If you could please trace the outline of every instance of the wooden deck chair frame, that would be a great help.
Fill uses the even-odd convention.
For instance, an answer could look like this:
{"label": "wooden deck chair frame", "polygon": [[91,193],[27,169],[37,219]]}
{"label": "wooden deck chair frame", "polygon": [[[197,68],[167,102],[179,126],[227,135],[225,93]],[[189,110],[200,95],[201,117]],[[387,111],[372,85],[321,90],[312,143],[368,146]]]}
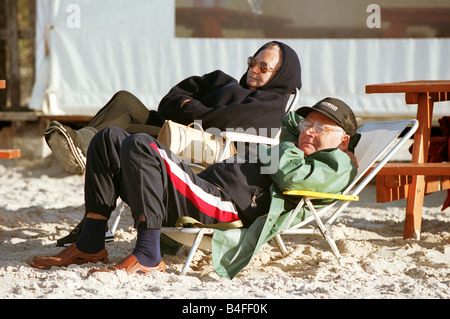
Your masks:
{"label": "wooden deck chair frame", "polygon": [[[281,235],[296,235],[317,233],[316,228],[305,228],[315,221],[321,234],[325,237],[339,263],[341,263],[341,256],[328,228],[351,202],[359,200],[359,194],[383,167],[413,135],[418,127],[418,120],[407,120],[403,121],[383,122],[373,122],[363,125],[358,131],[361,135],[361,139],[355,150],[355,155],[360,163],[357,175],[352,183],[340,194],[333,194],[296,190],[284,192],[285,195],[294,196],[303,196],[296,208],[291,214],[285,227],[279,234],[275,236],[275,240],[283,255],[287,255],[288,251],[282,239]],[[190,251],[180,274],[185,275],[188,271],[193,258],[198,248],[203,249],[211,249],[211,237],[215,230],[211,228],[162,227],[161,232],[178,242],[191,247]],[[307,205],[311,212],[310,216],[300,223],[291,225],[296,215],[303,205]],[[314,198],[328,198],[336,200],[318,211],[310,200]],[[325,224],[322,218],[336,207],[338,203],[342,203],[333,212]],[[378,150],[373,154],[374,144],[381,144]],[[376,137],[373,133],[377,131],[381,136]],[[399,139],[400,134],[406,130],[405,134]],[[368,159],[365,153],[370,153]],[[366,173],[373,167],[370,173]]]}

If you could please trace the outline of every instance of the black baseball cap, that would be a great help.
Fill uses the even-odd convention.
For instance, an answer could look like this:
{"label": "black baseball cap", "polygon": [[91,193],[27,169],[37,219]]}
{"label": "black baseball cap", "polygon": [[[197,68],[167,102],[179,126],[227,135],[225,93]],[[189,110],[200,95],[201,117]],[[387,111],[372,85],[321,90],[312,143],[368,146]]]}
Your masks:
{"label": "black baseball cap", "polygon": [[299,115],[305,118],[311,111],[315,111],[320,113],[335,121],[338,125],[342,127],[349,136],[353,136],[356,132],[357,126],[356,118],[352,110],[346,103],[339,99],[335,98],[327,97],[318,102],[311,107],[309,106],[305,106],[298,109],[295,112]]}

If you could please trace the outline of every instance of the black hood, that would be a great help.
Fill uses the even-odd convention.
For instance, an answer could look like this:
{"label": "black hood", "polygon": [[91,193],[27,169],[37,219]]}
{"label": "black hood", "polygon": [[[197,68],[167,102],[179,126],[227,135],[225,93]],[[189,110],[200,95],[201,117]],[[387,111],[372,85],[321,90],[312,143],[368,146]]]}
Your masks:
{"label": "black hood", "polygon": [[[296,88],[301,89],[302,85],[301,76],[301,65],[297,53],[289,46],[281,42],[276,41],[272,41],[268,43],[274,43],[279,45],[283,53],[283,63],[279,70],[269,83],[257,89],[260,90],[275,92],[282,95],[290,93]],[[248,68],[247,70],[240,80],[240,85],[245,88],[248,88],[246,80],[247,78]],[[257,56],[259,52],[265,50],[267,43],[259,49],[253,56]]]}

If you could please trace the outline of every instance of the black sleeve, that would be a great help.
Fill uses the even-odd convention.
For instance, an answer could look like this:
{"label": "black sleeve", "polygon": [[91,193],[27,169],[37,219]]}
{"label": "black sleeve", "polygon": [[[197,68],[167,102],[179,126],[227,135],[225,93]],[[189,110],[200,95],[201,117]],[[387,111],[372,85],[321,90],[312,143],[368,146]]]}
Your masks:
{"label": "black sleeve", "polygon": [[[189,124],[196,120],[200,119],[207,113],[213,110],[215,106],[213,102],[215,97],[223,86],[224,86],[236,80],[220,71],[216,71],[200,76],[192,76],[182,81],[172,88],[169,92],[161,101],[158,108],[158,112],[166,118],[182,124]],[[188,99],[192,100],[182,106],[181,108],[181,104]]]}

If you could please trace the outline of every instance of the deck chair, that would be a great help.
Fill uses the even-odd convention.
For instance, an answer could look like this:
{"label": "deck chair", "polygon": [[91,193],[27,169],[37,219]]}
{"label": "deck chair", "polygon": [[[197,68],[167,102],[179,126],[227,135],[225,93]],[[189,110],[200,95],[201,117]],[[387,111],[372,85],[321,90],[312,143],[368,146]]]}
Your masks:
{"label": "deck chair", "polygon": [[[291,196],[302,196],[302,198],[293,212],[284,229],[275,238],[276,241],[283,255],[287,255],[287,249],[280,235],[287,235],[310,234],[317,232],[318,227],[320,233],[324,236],[331,248],[339,263],[341,263],[341,256],[337,247],[330,233],[329,229],[340,214],[351,202],[359,200],[359,194],[393,156],[415,132],[418,127],[418,120],[407,120],[405,121],[381,122],[374,122],[363,125],[357,132],[361,134],[361,138],[355,150],[355,156],[357,157],[359,166],[357,175],[351,184],[340,194],[330,194],[300,190],[286,191],[282,193]],[[295,225],[291,225],[297,213],[306,204],[311,212],[311,215],[303,221]],[[316,209],[311,200],[319,198],[323,198],[334,199],[334,202],[320,209]],[[317,228],[311,228],[304,227],[315,220]],[[330,216],[324,224],[323,218],[328,214]],[[397,138],[405,131],[403,137]],[[374,163],[381,159],[377,164]]]}
{"label": "deck chair", "polygon": [[[357,175],[350,185],[340,194],[329,194],[300,190],[284,192],[285,196],[303,196],[296,208],[292,212],[284,229],[274,238],[283,255],[287,255],[288,251],[282,239],[282,235],[296,235],[317,233],[316,228],[307,227],[316,222],[320,233],[325,237],[339,263],[341,262],[341,255],[328,229],[340,214],[351,202],[359,199],[358,195],[380,170],[418,129],[418,120],[404,120],[406,121],[378,122],[367,123],[356,131],[361,134],[361,138],[355,150],[355,156],[357,157],[359,166]],[[208,228],[162,227],[161,232],[177,242],[192,247],[181,272],[182,276],[188,272],[191,263],[197,249],[211,249],[212,235],[216,229]],[[310,216],[300,223],[292,225],[298,212],[306,204],[311,212]],[[335,199],[332,203],[320,209],[315,208],[310,199],[319,197]],[[331,217],[324,222],[323,218],[331,212]],[[400,139],[400,134],[406,131]]]}
{"label": "deck chair", "polygon": [[[279,139],[281,132],[281,128],[273,139],[272,138],[237,132],[222,132],[221,134],[225,139],[225,143],[221,153],[218,159],[219,162],[224,160],[224,151],[229,147],[230,143],[262,143],[272,145],[279,143]],[[125,207],[125,203],[119,198],[117,208],[113,212],[111,216],[112,221],[108,231],[106,233],[105,242],[110,242],[114,240],[114,234],[116,231],[123,211]],[[300,88],[295,88],[289,97],[285,107],[285,115],[294,110],[295,110],[298,105],[300,92]],[[194,170],[194,172],[199,172],[206,169],[200,165],[193,163],[188,163]]]}

